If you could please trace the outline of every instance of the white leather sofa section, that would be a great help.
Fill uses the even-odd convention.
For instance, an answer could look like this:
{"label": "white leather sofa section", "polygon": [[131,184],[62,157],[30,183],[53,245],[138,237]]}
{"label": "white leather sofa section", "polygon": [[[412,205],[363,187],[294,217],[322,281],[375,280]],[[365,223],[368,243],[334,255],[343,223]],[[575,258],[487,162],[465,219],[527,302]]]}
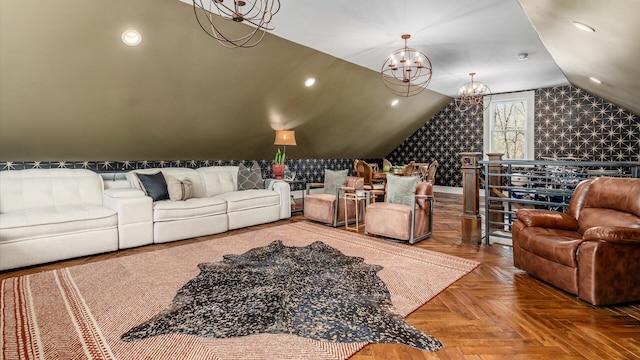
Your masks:
{"label": "white leather sofa section", "polygon": [[190,179],[193,185],[194,197],[183,201],[164,200],[153,202],[152,208],[153,228],[153,242],[160,243],[220,233],[233,229],[271,222],[290,217],[290,186],[282,181],[269,182],[269,189],[238,190],[238,166],[212,166],[195,169],[183,168],[140,169],[127,172],[127,178],[132,188],[141,189],[135,173],[151,174],[160,171],[166,176],[171,176],[181,180]]}
{"label": "white leather sofa section", "polygon": [[118,221],[116,211],[105,205],[103,199],[103,181],[99,175],[89,170],[73,169],[32,169],[24,170],[0,171],[0,270],[21,267],[110,251],[118,250]]}
{"label": "white leather sofa section", "polygon": [[119,249],[129,248],[151,244],[153,243],[152,199],[146,196],[142,190],[127,188],[112,188],[104,190],[104,198],[105,204],[117,212],[118,222],[118,237]]}

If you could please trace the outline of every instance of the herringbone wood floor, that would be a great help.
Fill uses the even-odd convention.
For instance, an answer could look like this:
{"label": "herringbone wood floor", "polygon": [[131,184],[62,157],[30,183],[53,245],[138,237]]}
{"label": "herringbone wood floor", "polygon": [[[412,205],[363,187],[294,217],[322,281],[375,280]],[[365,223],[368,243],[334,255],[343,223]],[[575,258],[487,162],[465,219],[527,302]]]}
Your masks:
{"label": "herringbone wood floor", "polygon": [[[610,307],[594,307],[570,295],[538,281],[513,266],[511,248],[498,245],[488,247],[463,244],[460,239],[460,225],[461,195],[436,194],[434,237],[414,245],[423,248],[479,261],[481,266],[457,282],[409,316],[408,321],[419,329],[440,339],[445,347],[434,354],[399,345],[389,344],[370,344],[351,358],[355,360],[404,359],[635,359],[640,359],[640,303]],[[199,238],[126,250],[8,272],[0,273],[0,279],[46,270],[180,245],[276,225],[292,221],[304,221],[304,216],[298,215],[288,220]]]}

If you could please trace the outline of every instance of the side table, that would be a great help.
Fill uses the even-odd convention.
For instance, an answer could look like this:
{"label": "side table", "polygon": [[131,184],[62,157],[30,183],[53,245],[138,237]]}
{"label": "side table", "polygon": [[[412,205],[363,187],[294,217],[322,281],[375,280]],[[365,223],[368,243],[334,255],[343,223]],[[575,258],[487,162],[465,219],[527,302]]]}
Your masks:
{"label": "side table", "polygon": [[[346,192],[343,197],[344,201],[345,217],[345,229],[348,230],[359,231],[360,224],[364,218],[364,214],[366,210],[366,207],[370,202],[372,194],[370,191],[361,190],[357,190],[354,192]],[[355,205],[355,227],[349,226],[348,219],[348,201],[354,201]]]}
{"label": "side table", "polygon": [[292,194],[291,197],[291,213],[294,214],[302,214],[304,210],[304,201],[306,182],[302,180],[291,180],[282,178],[281,180],[289,184],[290,187],[292,191],[296,184],[297,185],[301,185],[302,191],[302,198],[301,200],[302,202],[299,207],[297,205],[294,199]]}

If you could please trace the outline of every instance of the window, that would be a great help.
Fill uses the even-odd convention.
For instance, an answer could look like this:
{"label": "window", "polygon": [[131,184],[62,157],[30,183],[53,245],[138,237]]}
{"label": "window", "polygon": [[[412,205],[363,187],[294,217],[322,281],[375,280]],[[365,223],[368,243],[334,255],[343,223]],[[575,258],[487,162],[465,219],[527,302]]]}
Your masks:
{"label": "window", "polygon": [[489,106],[484,114],[484,153],[500,153],[504,154],[503,159],[519,159],[534,160],[534,132],[533,128],[534,116],[534,91],[523,92],[493,95]]}

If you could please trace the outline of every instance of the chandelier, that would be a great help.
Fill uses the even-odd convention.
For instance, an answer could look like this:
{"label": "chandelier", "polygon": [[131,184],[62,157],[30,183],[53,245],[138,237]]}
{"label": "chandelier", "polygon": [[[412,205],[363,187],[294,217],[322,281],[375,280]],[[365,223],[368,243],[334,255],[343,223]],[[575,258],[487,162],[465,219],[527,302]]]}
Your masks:
{"label": "chandelier", "polygon": [[428,57],[422,53],[414,49],[407,47],[407,41],[410,37],[409,33],[401,36],[404,41],[404,47],[393,52],[387,59],[383,65],[381,71],[381,77],[386,88],[393,93],[399,96],[409,97],[417,94],[424,90],[431,80],[432,74],[432,66]]}
{"label": "chandelier", "polygon": [[[193,0],[193,7],[196,18],[200,26],[206,34],[215,39],[224,46],[230,48],[249,48],[258,44],[264,36],[266,31],[272,31],[274,27],[271,21],[273,16],[280,10],[280,0]],[[243,23],[249,26],[248,32],[244,31],[244,35],[237,35],[231,36],[223,34],[220,29],[221,20],[231,20],[238,23]]]}
{"label": "chandelier", "polygon": [[471,77],[471,81],[462,86],[459,90],[456,99],[455,98],[456,108],[461,112],[466,112],[468,111],[474,114],[480,111],[484,111],[489,105],[491,101],[491,91],[487,85],[483,83],[474,81],[475,72],[468,73]]}

